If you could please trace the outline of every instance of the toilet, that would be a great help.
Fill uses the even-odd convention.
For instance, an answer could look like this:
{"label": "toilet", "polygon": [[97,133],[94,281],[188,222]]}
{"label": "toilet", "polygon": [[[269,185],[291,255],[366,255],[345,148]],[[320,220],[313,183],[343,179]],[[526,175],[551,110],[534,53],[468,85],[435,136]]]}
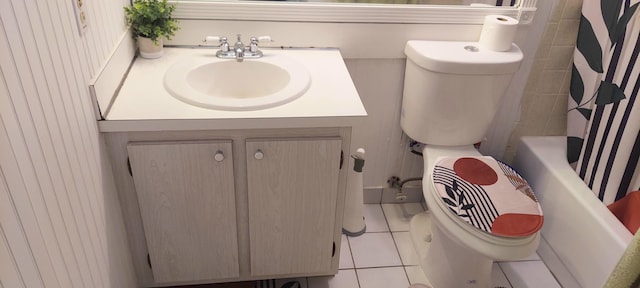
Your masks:
{"label": "toilet", "polygon": [[405,48],[407,58],[401,116],[401,127],[410,138],[425,144],[423,150],[424,165],[423,192],[428,208],[427,212],[415,215],[411,221],[410,231],[421,266],[431,285],[436,288],[489,287],[493,261],[522,259],[534,253],[539,243],[539,231],[543,222],[542,210],[527,182],[509,166],[491,157],[481,155],[473,145],[482,140],[489,127],[514,74],[518,69],[523,58],[521,50],[514,44],[509,51],[499,52],[482,50],[475,42],[429,41],[408,41]]}

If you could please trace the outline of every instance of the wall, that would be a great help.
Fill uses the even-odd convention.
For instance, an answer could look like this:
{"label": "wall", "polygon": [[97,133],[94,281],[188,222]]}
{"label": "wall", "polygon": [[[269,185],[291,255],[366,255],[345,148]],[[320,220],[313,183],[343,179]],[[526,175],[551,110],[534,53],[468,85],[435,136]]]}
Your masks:
{"label": "wall", "polygon": [[566,135],[566,117],[572,61],[577,35],[581,12],[582,0],[561,0],[555,8],[546,27],[543,39],[537,51],[531,74],[526,85],[524,96],[520,105],[521,115],[511,136],[504,154],[504,159],[509,162],[513,159],[520,137],[525,136]]}
{"label": "wall", "polygon": [[[99,70],[124,31],[121,7],[129,1],[108,1],[86,0],[89,23],[85,36],[80,37],[75,25],[71,1],[13,1],[0,2],[0,23],[3,33],[0,37],[0,159],[0,257],[2,286],[10,287],[135,287],[135,281],[110,168],[106,158],[103,140],[97,130],[93,108],[86,85]],[[370,116],[366,124],[354,131],[355,141],[368,149],[368,160],[365,175],[365,185],[371,187],[384,186],[384,180],[391,175],[406,177],[421,174],[421,160],[406,152],[406,140],[400,130],[398,113],[401,101],[404,58],[396,56],[371,59],[354,56],[346,48],[346,62]],[[371,39],[362,42],[341,30],[331,30],[331,24],[322,24],[326,33],[314,34],[292,23],[284,23],[288,28],[278,28],[276,23],[270,23],[277,33],[288,36],[292,30],[308,35],[317,43],[332,43],[325,38],[338,37],[354,46],[371,47],[378,50],[393,41],[393,55],[402,55],[400,48],[407,39],[445,39],[472,40],[477,37],[480,28],[453,25],[449,27],[416,25],[408,27],[395,25],[351,25],[353,35],[365,34]],[[548,29],[562,31],[573,27],[570,19],[557,18],[556,25],[551,22]],[[520,45],[535,48],[536,33],[534,28],[527,42]],[[524,114],[518,125],[539,122]],[[548,71],[561,71],[551,60]],[[563,7],[573,5],[575,0],[569,0],[561,2]],[[540,93],[559,95],[561,90],[545,91]],[[376,33],[385,32],[400,36],[384,37]],[[269,24],[257,29],[249,29],[269,32]],[[258,27],[257,21],[238,25]],[[225,27],[219,30],[238,32],[234,27]],[[538,71],[547,67],[536,60]],[[540,8],[554,1],[541,1]],[[525,99],[535,98],[534,93],[529,93]],[[557,42],[561,46],[568,46],[566,42]],[[561,48],[552,55],[562,54]],[[535,72],[530,80],[540,76]],[[524,132],[527,126],[518,127]]]}
{"label": "wall", "polygon": [[89,24],[86,34],[81,38],[76,26],[73,5],[76,1],[62,0],[37,1],[29,0],[8,0],[0,2],[0,121],[0,268],[0,287],[135,287],[135,280],[119,205],[109,164],[106,160],[104,142],[97,129],[96,116],[87,85],[89,81],[100,69],[116,43],[125,33],[122,8],[129,0],[108,1],[84,0]]}
{"label": "wall", "polygon": [[[408,139],[402,132],[399,122],[403,86],[405,57],[403,51],[406,41],[414,39],[437,40],[477,41],[481,28],[479,24],[399,24],[363,23],[313,23],[293,22],[204,20],[182,19],[180,24],[182,28],[173,40],[167,43],[171,45],[200,45],[204,36],[232,36],[239,33],[246,38],[250,36],[269,35],[275,39],[274,46],[311,47],[339,47],[351,76],[369,115],[364,123],[359,127],[354,127],[353,141],[355,146],[365,148],[367,152],[364,173],[364,186],[370,188],[382,188],[387,186],[386,181],[390,176],[398,176],[402,178],[422,176],[422,158],[408,152],[407,147]],[[538,8],[542,13],[536,15],[532,24],[527,26],[521,26],[516,41],[526,55],[520,72],[514,78],[514,84],[509,89],[509,97],[505,97],[503,112],[495,123],[485,147],[487,154],[501,157],[518,116],[517,110],[538,43],[541,38],[554,1],[540,1]]]}

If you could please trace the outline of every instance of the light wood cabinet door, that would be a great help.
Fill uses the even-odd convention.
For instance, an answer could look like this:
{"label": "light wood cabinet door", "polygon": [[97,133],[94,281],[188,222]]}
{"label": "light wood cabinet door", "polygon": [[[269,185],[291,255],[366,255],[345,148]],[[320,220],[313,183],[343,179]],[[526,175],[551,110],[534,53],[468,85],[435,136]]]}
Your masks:
{"label": "light wood cabinet door", "polygon": [[160,283],[231,278],[239,276],[236,212],[232,149],[231,141],[216,142],[132,143],[127,147],[141,214],[155,283]]}
{"label": "light wood cabinet door", "polygon": [[311,139],[288,140],[246,140],[249,213],[251,275],[256,276],[285,274],[329,272],[334,250],[335,216],[341,153],[341,140],[337,138],[333,139]]}

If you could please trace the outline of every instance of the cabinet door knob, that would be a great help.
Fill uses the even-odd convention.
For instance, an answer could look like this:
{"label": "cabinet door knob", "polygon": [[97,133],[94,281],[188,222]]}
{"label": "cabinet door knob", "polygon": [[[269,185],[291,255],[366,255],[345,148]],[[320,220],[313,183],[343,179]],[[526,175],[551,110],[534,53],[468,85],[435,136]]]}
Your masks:
{"label": "cabinet door knob", "polygon": [[264,153],[259,149],[255,152],[254,157],[256,160],[260,160],[264,158]]}
{"label": "cabinet door knob", "polygon": [[224,156],[223,152],[219,150],[218,150],[214,156],[215,161],[219,162],[223,161],[225,157]]}

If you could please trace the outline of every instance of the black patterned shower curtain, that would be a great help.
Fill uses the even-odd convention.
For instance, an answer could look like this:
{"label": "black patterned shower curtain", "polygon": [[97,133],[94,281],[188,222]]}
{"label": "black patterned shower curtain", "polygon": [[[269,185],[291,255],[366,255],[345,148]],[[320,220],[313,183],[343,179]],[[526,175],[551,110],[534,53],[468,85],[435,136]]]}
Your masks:
{"label": "black patterned shower curtain", "polygon": [[640,169],[638,160],[640,156],[640,99],[636,99],[640,88],[640,38],[640,11],[637,12],[640,0],[584,0],[577,42],[574,55],[567,120],[567,156],[579,175],[604,204],[609,204],[625,196],[629,191],[640,190]]}

